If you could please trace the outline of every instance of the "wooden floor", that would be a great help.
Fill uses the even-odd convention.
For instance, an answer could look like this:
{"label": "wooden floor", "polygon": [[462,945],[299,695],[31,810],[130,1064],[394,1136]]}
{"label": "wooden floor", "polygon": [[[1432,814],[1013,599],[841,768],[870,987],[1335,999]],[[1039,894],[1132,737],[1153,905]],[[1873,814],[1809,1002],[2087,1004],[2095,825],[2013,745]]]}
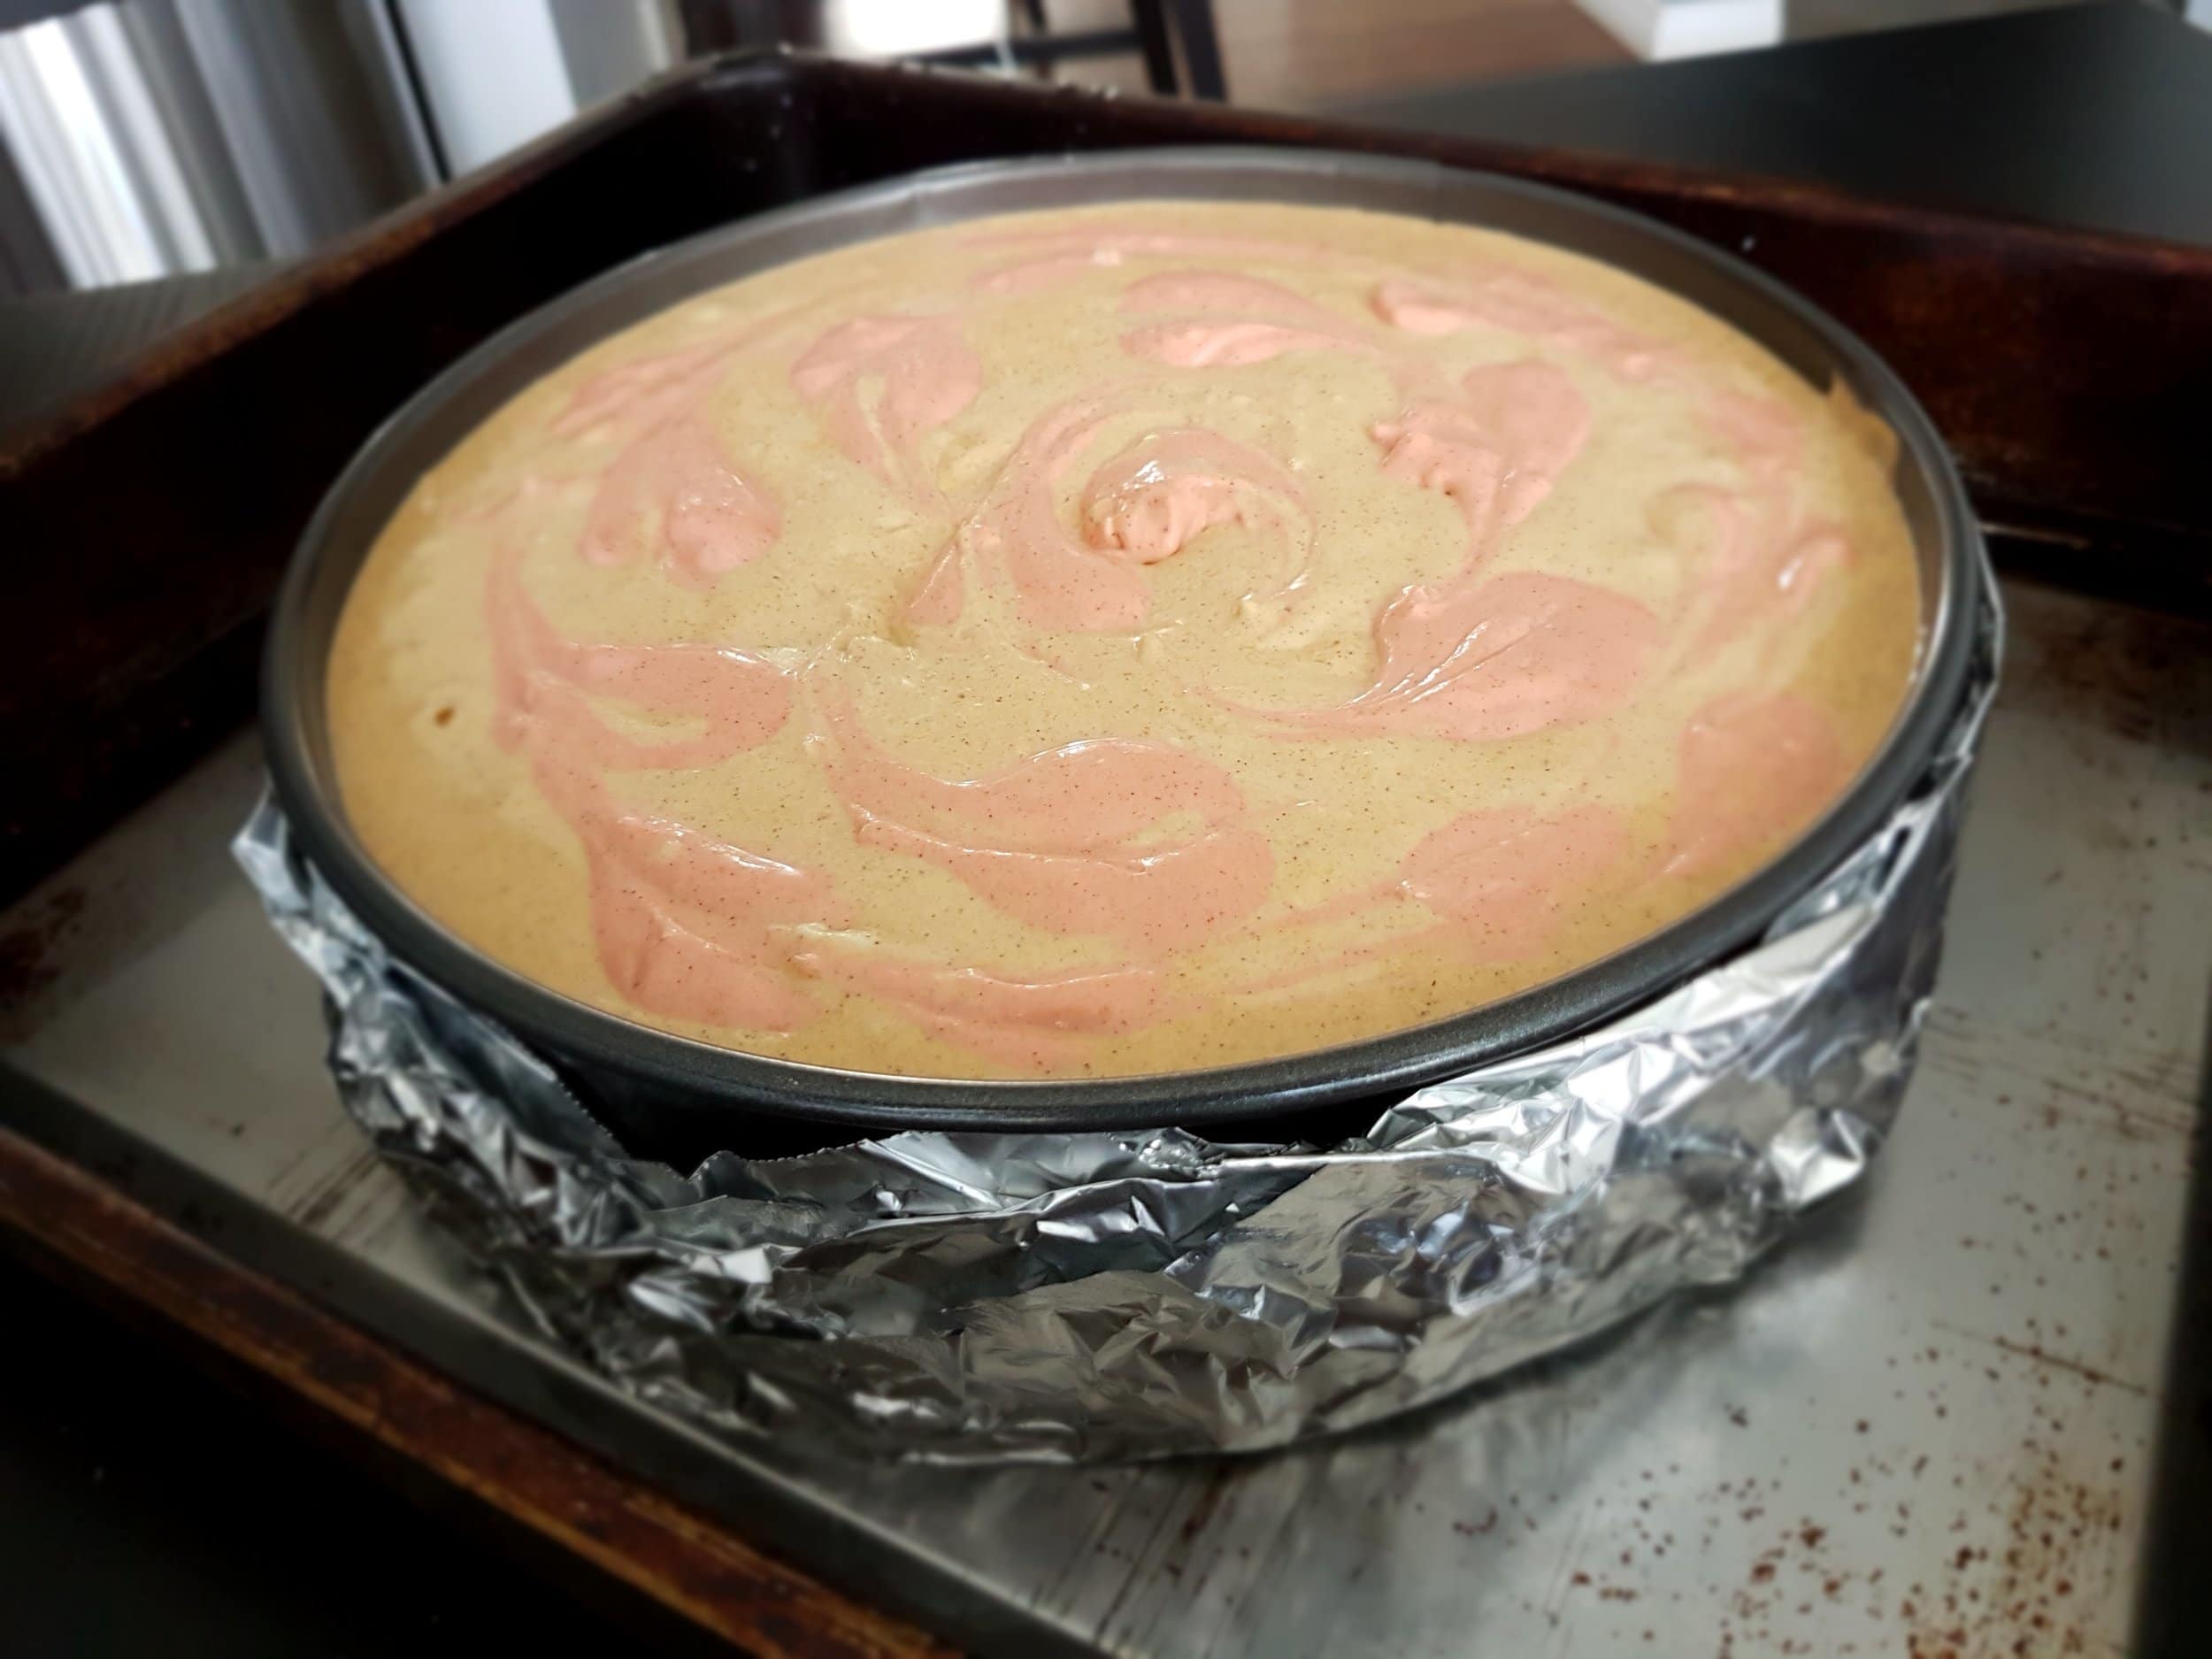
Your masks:
{"label": "wooden floor", "polygon": [[[1633,61],[1630,52],[1568,0],[1214,0],[1231,101],[1258,107],[1308,111],[1422,87]],[[1115,27],[1127,20],[1126,0],[1048,0],[1048,15],[1054,30]],[[1134,92],[1146,89],[1141,65],[1132,58],[1065,65],[1059,79]]]}

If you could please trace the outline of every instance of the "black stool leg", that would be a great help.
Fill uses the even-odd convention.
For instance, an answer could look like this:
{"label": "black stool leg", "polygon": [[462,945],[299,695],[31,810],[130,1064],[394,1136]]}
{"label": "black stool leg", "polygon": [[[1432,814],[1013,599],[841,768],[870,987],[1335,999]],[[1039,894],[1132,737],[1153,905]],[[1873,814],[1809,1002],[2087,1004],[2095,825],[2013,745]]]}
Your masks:
{"label": "black stool leg", "polygon": [[1211,0],[1165,0],[1173,27],[1181,46],[1183,64],[1193,97],[1214,101],[1226,101],[1226,88]]}
{"label": "black stool leg", "polygon": [[1179,90],[1172,42],[1164,0],[1132,0],[1132,12],[1152,91],[1164,96],[1172,96]]}

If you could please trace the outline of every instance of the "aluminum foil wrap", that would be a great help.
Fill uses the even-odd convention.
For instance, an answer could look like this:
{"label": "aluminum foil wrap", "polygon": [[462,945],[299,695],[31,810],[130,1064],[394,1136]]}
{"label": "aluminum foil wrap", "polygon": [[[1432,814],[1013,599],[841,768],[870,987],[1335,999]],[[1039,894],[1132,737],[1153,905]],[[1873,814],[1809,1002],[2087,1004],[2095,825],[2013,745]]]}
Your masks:
{"label": "aluminum foil wrap", "polygon": [[1965,780],[1995,681],[2000,618],[1985,584],[1976,673],[1928,773],[1877,835],[1776,920],[1759,943],[1647,1007],[1578,1038],[1420,1090],[1381,1115],[1364,1136],[1329,1148],[1211,1143],[1179,1130],[1025,1136],[913,1132],[780,1161],[718,1153],[690,1175],[627,1157],[532,1050],[400,963],[358,924],[298,852],[277,806],[265,803],[234,844],[276,926],[325,983],[340,1094],[383,1153],[435,1189],[437,1212],[547,1332],[644,1402],[713,1431],[909,1457],[1106,1459],[1271,1447],[1400,1413],[1600,1331],[1680,1288],[1732,1281],[1806,1210],[1862,1178],[1897,1113],[1936,968]]}

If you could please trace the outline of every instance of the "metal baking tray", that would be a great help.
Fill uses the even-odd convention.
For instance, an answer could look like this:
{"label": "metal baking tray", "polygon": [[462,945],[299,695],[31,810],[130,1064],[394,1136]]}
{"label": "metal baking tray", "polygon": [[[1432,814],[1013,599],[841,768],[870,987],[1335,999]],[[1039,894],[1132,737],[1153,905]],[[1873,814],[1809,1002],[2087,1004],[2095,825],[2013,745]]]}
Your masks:
{"label": "metal baking tray", "polygon": [[0,901],[19,895],[251,715],[265,618],[301,532],[332,480],[391,411],[465,351],[534,307],[641,253],[754,213],[914,168],[984,158],[1196,143],[1265,143],[1417,156],[1551,183],[1647,214],[1778,277],[1841,319],[1899,372],[1942,432],[1988,526],[2028,533],[2001,537],[2001,559],[2069,583],[2203,604],[2212,498],[2198,487],[2185,407],[2212,363],[2212,250],[1862,201],[1805,183],[1709,174],[1640,157],[1530,149],[1469,134],[1409,131],[778,53],[691,64],[334,243],[147,349],[64,406],[0,436],[0,484],[12,542],[37,555],[0,562],[0,750],[9,754],[17,810],[0,810]]}
{"label": "metal baking tray", "polygon": [[[965,1476],[799,1464],[777,1445],[711,1446],[599,1386],[485,1299],[329,1098],[313,986],[271,932],[220,847],[261,787],[250,715],[261,619],[302,526],[337,469],[411,389],[521,311],[649,246],[895,169],[984,156],[1227,139],[1414,152],[1554,180],[1638,207],[1780,274],[1847,322],[1901,371],[1947,434],[1990,526],[2022,525],[2024,497],[2128,518],[2125,540],[2002,550],[2080,586],[2165,566],[2201,595],[2201,563],[2158,549],[2193,495],[2187,432],[2154,387],[2202,381],[2212,252],[1918,211],[1655,163],[793,57],[696,65],[354,236],[152,350],[33,434],[0,441],[0,486],[23,557],[1,575],[0,732],[24,810],[0,817],[0,890],[13,895],[82,851],[0,924],[9,1007],[0,1115],[213,1243],[847,1585],[907,1609],[977,1652],[1340,1658],[1518,1648],[1627,1656],[1732,1639],[1735,1652],[1927,1649],[2176,1651],[2202,1458],[2205,1227],[2191,1225],[2188,1137],[2205,1086],[2206,866],[2177,825],[2201,821],[2207,702],[2200,626],[2013,583],[2015,659],[1978,783],[1946,963],[1909,1103],[1881,1178],[1719,1310],[1678,1306],[1609,1347],[1395,1429],[1261,1460]],[[188,778],[88,851],[97,832],[204,756]]]}
{"label": "metal baking tray", "polygon": [[[1310,150],[1206,148],[967,165],[836,194],[709,232],[601,276],[512,324],[438,375],[380,429],[340,477],[308,526],[274,611],[263,685],[263,721],[274,785],[311,857],[359,918],[406,960],[468,1003],[494,1015],[564,1066],[618,1127],[655,1145],[732,1123],[732,1109],[848,1125],[1009,1129],[1265,1124],[1279,1131],[1286,1114],[1399,1092],[1562,1037],[1653,998],[1761,933],[1780,910],[1871,833],[1924,772],[1964,688],[1983,552],[1963,490],[1936,431],[1894,373],[1839,325],[1757,271],[1663,226],[1555,188],[1429,163]],[[347,825],[332,763],[324,706],[326,652],[355,572],[418,477],[506,400],[587,345],[691,295],[823,250],[910,229],[1025,209],[1160,197],[1351,205],[1502,229],[1595,257],[1647,278],[1733,323],[1819,388],[1840,382],[1900,438],[1896,482],[1920,559],[1924,645],[1905,704],[1882,746],[1835,806],[1769,865],[1696,912],[1583,970],[1477,1010],[1387,1035],[1258,1063],[1130,1078],[997,1081],[903,1078],[771,1059],[676,1036],[560,996],[480,954],[429,917],[378,869]]]}

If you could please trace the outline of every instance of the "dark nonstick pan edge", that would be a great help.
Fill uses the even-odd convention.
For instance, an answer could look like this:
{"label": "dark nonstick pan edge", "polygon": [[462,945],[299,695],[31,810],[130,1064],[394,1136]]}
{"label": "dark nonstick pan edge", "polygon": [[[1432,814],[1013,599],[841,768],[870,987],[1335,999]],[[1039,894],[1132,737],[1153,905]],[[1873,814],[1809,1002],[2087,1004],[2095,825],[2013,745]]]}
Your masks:
{"label": "dark nonstick pan edge", "polygon": [[[780,208],[651,253],[588,283],[514,323],[445,370],[377,431],[333,485],[302,537],[275,605],[262,677],[263,729],[273,787],[306,855],[354,914],[403,961],[555,1059],[712,1140],[716,1122],[764,1112],[836,1125],[1017,1131],[1254,1125],[1310,1108],[1409,1089],[1566,1037],[1655,998],[1758,937],[1783,909],[1874,833],[1924,772],[1967,687],[1978,598],[1989,579],[1977,526],[1947,452],[1924,413],[1888,366],[1838,323],[1749,266],[1651,220],[1551,188],[1421,161],[1308,150],[1202,147],[964,164]],[[1575,973],[1471,1012],[1384,1036],[1302,1055],[1191,1072],[1115,1079],[999,1081],[893,1077],[770,1059],[675,1036],[560,996],[487,958],[430,918],[379,870],[350,831],[339,800],[324,718],[326,652],[353,574],[415,478],[514,393],[592,342],[703,288],[836,246],[944,222],[1035,208],[1175,196],[1370,208],[1510,230],[1609,261],[1700,303],[1757,339],[1817,386],[1839,379],[1899,436],[1898,484],[1922,558],[1923,648],[1913,688],[1884,743],[1837,805],[1770,864],[1691,916]]]}

